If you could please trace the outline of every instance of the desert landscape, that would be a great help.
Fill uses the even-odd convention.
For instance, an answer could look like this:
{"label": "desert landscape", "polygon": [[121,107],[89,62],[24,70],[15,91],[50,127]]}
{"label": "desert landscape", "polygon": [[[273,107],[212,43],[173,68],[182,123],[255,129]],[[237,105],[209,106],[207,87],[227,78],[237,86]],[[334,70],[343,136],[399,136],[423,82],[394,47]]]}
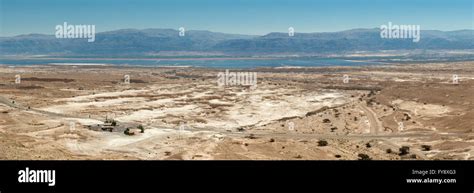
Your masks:
{"label": "desert landscape", "polygon": [[[87,159],[164,160],[377,160],[474,160],[474,61],[459,62],[413,63],[345,67],[341,66],[319,67],[280,67],[233,70],[238,71],[250,71],[258,73],[257,87],[241,86],[218,86],[216,75],[226,69],[212,69],[181,66],[175,67],[145,67],[102,65],[34,65],[16,66],[0,65],[0,159],[53,160]],[[453,80],[453,75],[457,76],[459,80]]]}

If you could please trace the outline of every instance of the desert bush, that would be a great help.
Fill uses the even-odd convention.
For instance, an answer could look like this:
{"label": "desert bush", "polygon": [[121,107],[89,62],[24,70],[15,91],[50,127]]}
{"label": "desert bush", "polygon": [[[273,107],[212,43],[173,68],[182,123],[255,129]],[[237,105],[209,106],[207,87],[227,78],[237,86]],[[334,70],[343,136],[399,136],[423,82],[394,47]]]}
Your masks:
{"label": "desert bush", "polygon": [[253,134],[249,134],[249,135],[244,137],[244,138],[253,139],[257,139],[257,137]]}
{"label": "desert bush", "polygon": [[370,158],[371,157],[366,154],[360,153],[359,155],[358,153],[359,160],[373,160]]}
{"label": "desert bush", "polygon": [[328,144],[329,143],[325,140],[319,140],[318,142],[318,146],[327,146]]}
{"label": "desert bush", "polygon": [[409,149],[411,149],[407,146],[401,146],[403,147],[399,148],[399,154],[400,156],[409,154]]}
{"label": "desert bush", "polygon": [[124,132],[125,135],[134,135],[134,133],[131,133],[129,128],[127,128]]}
{"label": "desert bush", "polygon": [[430,151],[431,150],[431,146],[429,145],[423,145],[421,146],[424,152],[425,151]]}
{"label": "desert bush", "polygon": [[144,127],[141,125],[140,125],[136,128],[140,129],[140,132],[143,133],[144,133]]}

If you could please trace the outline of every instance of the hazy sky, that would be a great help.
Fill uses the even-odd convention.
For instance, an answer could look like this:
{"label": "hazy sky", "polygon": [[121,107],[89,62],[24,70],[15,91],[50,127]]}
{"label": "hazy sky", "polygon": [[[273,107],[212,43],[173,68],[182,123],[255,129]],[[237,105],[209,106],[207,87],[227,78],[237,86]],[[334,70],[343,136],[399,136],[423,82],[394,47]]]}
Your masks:
{"label": "hazy sky", "polygon": [[177,29],[182,26],[187,29],[198,29],[229,33],[252,34],[262,35],[271,32],[286,32],[289,26],[294,27],[296,32],[314,32],[337,31],[355,28],[372,28],[377,27],[390,21],[395,24],[413,24],[420,25],[422,29],[452,30],[467,29],[473,29],[474,23],[474,10],[473,0],[307,0],[74,0],[0,0],[0,36],[9,36],[33,33],[54,34],[56,25],[66,22],[74,25],[81,24],[95,25],[97,32],[128,28],[170,28]]}

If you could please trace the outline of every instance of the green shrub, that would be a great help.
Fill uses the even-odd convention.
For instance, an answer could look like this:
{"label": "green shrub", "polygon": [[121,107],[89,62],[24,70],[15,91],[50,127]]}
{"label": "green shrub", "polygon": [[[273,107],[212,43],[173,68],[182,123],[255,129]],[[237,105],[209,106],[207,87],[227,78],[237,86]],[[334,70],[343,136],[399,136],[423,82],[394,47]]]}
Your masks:
{"label": "green shrub", "polygon": [[424,152],[425,151],[430,151],[431,150],[431,146],[429,145],[423,145],[421,146]]}
{"label": "green shrub", "polygon": [[409,154],[409,149],[411,149],[407,146],[401,146],[403,147],[399,148],[400,153],[398,154],[401,156]]}
{"label": "green shrub", "polygon": [[329,143],[325,140],[319,140],[318,142],[318,146],[327,146],[328,144]]}
{"label": "green shrub", "polygon": [[364,154],[360,153],[359,155],[358,153],[359,160],[373,160],[370,158],[371,157],[366,154]]}
{"label": "green shrub", "polygon": [[144,133],[144,127],[141,125],[140,124],[137,128],[141,130],[141,133]]}

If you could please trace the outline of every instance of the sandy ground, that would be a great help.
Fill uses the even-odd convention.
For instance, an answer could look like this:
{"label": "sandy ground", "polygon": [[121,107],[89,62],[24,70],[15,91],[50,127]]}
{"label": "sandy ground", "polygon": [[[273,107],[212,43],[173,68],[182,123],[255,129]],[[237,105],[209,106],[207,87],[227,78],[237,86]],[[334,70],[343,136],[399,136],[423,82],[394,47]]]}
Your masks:
{"label": "sandy ground", "polygon": [[[473,160],[474,149],[474,62],[451,62],[444,63],[405,64],[363,67],[266,68],[250,70],[258,73],[258,86],[254,89],[244,86],[217,86],[217,74],[222,70],[193,68],[163,67],[159,68],[67,65],[10,67],[0,65],[0,159],[223,159],[278,160],[299,159],[322,160],[352,160],[365,158],[385,160],[406,159],[440,159]],[[117,125],[113,131],[100,130],[106,119],[116,119]],[[399,151],[402,145],[411,148],[404,154]],[[15,75],[21,75],[21,84],[15,84]],[[124,83],[124,75],[130,75],[130,84]],[[452,78],[455,73],[460,80],[454,85]],[[134,135],[124,135],[125,128],[129,128]],[[350,79],[347,83],[343,81],[344,74]],[[143,126],[144,132],[140,132],[137,125]]]}

